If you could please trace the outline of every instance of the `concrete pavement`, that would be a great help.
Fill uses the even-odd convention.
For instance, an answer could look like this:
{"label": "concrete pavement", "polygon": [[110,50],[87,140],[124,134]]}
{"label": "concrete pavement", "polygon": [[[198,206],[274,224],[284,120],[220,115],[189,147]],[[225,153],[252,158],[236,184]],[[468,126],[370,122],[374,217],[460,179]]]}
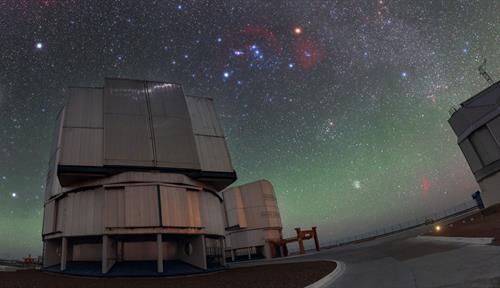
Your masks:
{"label": "concrete pavement", "polygon": [[241,263],[236,266],[290,262],[312,261],[326,259],[342,261],[345,265],[345,272],[329,286],[338,288],[347,287],[417,287],[421,288],[434,287],[500,287],[500,247],[496,246],[447,242],[415,238],[430,227],[422,227],[417,229],[369,242],[330,249],[294,258],[270,261]]}

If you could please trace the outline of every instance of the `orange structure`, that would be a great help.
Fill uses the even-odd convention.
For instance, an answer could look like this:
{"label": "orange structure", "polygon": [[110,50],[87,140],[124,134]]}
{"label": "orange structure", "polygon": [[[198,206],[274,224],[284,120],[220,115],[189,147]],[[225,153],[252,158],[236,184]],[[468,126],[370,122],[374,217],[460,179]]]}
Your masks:
{"label": "orange structure", "polygon": [[272,251],[272,257],[278,257],[280,253],[284,256],[288,256],[287,243],[298,242],[299,248],[299,254],[305,254],[304,244],[303,241],[306,240],[314,239],[316,251],[320,251],[320,247],[317,232],[317,227],[315,226],[310,230],[301,230],[301,228],[295,228],[296,234],[298,234],[294,237],[283,239],[281,239],[278,241],[271,242],[275,248]]}

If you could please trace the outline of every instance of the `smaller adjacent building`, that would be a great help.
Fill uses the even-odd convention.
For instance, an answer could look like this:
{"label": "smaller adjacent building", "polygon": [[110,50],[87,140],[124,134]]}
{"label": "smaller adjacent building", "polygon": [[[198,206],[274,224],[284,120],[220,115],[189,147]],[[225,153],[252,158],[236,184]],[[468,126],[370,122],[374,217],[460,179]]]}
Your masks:
{"label": "smaller adjacent building", "polygon": [[281,256],[280,248],[272,243],[279,242],[282,238],[282,224],[276,198],[272,184],[266,180],[260,180],[255,182],[229,188],[223,191],[224,205],[226,217],[226,233],[225,244],[226,258],[233,260],[240,259],[267,258]]}
{"label": "smaller adjacent building", "polygon": [[500,203],[500,93],[500,80],[459,105],[459,108],[454,110],[449,122],[458,139],[458,143],[482,191],[481,195],[484,201],[485,207]]}

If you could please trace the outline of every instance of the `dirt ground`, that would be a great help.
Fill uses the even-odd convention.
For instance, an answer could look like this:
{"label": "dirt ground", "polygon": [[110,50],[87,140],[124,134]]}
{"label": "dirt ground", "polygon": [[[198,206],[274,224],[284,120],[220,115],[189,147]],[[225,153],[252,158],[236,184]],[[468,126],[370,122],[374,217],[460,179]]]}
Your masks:
{"label": "dirt ground", "polygon": [[[494,243],[498,245],[500,242],[500,205],[496,205],[474,214],[463,218],[447,225],[441,225],[441,230],[439,231],[434,230],[425,235],[456,237],[491,237],[495,238]],[[433,227],[439,224],[435,223]]]}
{"label": "dirt ground", "polygon": [[69,276],[32,270],[25,270],[14,272],[0,272],[0,287],[17,288],[40,288],[44,287],[57,288],[88,288],[107,287],[111,288],[140,287],[148,288],[165,287],[171,288],[180,287],[186,288],[199,287],[222,288],[227,287],[236,288],[283,287],[292,288],[304,287],[320,279],[334,270],[336,266],[335,263],[323,261],[298,263],[279,264],[251,267],[239,268],[208,274],[187,277],[165,278],[85,278]]}

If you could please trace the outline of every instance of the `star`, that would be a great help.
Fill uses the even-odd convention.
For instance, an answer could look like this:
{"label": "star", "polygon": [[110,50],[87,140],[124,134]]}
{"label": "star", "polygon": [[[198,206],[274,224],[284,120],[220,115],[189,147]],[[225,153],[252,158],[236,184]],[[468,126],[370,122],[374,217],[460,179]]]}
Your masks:
{"label": "star", "polygon": [[297,26],[297,28],[296,26],[293,30],[293,32],[295,35],[299,35],[303,33],[303,32],[302,28]]}
{"label": "star", "polygon": [[39,50],[41,50],[44,46],[42,42],[38,42],[35,44],[35,48]]}
{"label": "star", "polygon": [[361,188],[361,184],[360,180],[354,180],[352,183],[352,185],[354,188],[359,190]]}
{"label": "star", "polygon": [[17,198],[17,193],[16,192],[12,192],[11,195],[12,198]]}

